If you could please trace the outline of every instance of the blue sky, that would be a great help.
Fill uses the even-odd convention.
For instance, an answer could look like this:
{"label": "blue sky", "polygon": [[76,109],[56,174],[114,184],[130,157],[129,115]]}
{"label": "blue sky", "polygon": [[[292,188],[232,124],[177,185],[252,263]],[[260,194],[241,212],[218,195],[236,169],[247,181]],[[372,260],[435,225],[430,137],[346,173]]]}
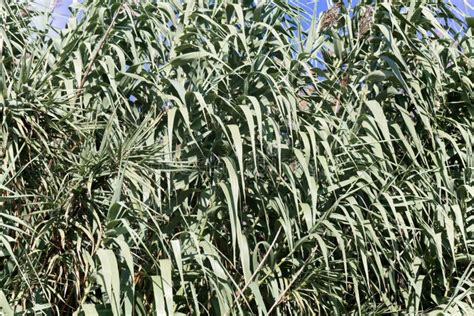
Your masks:
{"label": "blue sky", "polygon": [[[52,26],[56,28],[64,28],[66,25],[69,18],[71,14],[69,10],[69,6],[73,3],[73,0],[32,0],[32,7],[36,10],[42,12],[53,12],[51,23]],[[35,22],[36,27],[41,25],[37,24],[42,22],[40,18],[37,18]]]}
{"label": "blue sky", "polygon": [[[32,4],[35,9],[47,12],[53,11],[53,16],[51,22],[50,22],[53,27],[59,28],[63,28],[65,27],[70,16],[69,6],[74,3],[82,2],[82,0],[32,0]],[[303,8],[308,16],[310,16],[314,13],[314,9],[316,9],[316,15],[318,15],[325,11],[332,2],[332,0],[290,0],[290,3],[298,5]],[[468,13],[468,15],[474,16],[474,4],[470,4],[473,0],[450,0],[462,10]],[[352,0],[353,5],[359,1],[357,0]],[[307,28],[309,24],[305,23],[304,27]],[[38,23],[40,23],[42,19],[38,18]],[[351,0],[345,0],[346,3]]]}

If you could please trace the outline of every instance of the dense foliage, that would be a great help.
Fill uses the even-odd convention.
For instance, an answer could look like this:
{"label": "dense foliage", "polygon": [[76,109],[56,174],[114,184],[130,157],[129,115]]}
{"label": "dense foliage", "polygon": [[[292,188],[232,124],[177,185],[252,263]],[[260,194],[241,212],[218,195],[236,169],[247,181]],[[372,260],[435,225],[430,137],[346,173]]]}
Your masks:
{"label": "dense foliage", "polygon": [[29,21],[35,13],[25,9],[25,3],[0,0],[0,306],[6,315],[39,312],[50,314],[66,313],[163,314],[329,314],[394,312],[473,313],[474,195],[474,120],[474,39],[462,16],[448,1],[363,1],[355,6],[336,4],[319,19],[313,18],[308,32],[301,30],[301,12],[284,1],[191,0],[145,1],[96,0],[83,3],[84,19],[70,21],[68,28],[57,33],[37,30]]}

